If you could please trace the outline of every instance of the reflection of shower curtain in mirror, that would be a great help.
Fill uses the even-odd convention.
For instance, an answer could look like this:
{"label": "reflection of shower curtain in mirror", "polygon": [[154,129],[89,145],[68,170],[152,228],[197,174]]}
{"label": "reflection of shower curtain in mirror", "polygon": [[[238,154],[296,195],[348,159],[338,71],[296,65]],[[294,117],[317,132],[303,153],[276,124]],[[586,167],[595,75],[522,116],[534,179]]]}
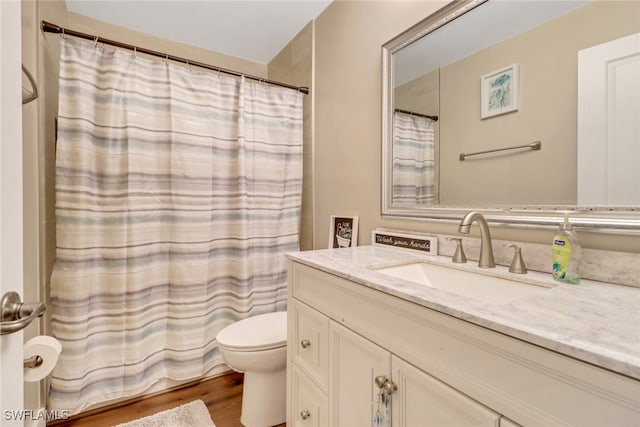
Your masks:
{"label": "reflection of shower curtain in mirror", "polygon": [[394,111],[393,125],[392,168],[392,202],[394,206],[427,206],[436,202],[435,192],[436,190],[434,160],[435,155],[434,142],[434,135],[435,121],[429,118]]}
{"label": "reflection of shower curtain in mirror", "polygon": [[297,91],[141,57],[131,53],[69,38],[61,40],[59,119],[56,168],[57,253],[51,281],[52,332],[62,343],[62,353],[52,376],[48,408],[75,413],[105,401],[128,397],[144,391],[161,379],[186,380],[199,378],[224,364],[216,343],[217,332],[234,321],[253,315],[286,309],[287,261],[284,252],[297,250],[302,180],[302,94]]}

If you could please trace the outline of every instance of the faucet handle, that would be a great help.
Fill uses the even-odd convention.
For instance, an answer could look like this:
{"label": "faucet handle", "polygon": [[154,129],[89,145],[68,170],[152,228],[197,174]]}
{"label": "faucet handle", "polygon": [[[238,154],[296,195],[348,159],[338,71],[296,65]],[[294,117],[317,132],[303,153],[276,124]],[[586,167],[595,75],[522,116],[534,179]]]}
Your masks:
{"label": "faucet handle", "polygon": [[527,269],[521,252],[521,248],[517,245],[513,243],[508,243],[504,246],[514,248],[515,250],[513,259],[509,268],[509,272],[519,274],[527,274]]}
{"label": "faucet handle", "polygon": [[447,237],[446,239],[449,241],[455,241],[456,243],[456,249],[454,254],[452,258],[452,262],[455,263],[466,263],[467,259],[464,252],[462,244],[462,238],[458,237]]}

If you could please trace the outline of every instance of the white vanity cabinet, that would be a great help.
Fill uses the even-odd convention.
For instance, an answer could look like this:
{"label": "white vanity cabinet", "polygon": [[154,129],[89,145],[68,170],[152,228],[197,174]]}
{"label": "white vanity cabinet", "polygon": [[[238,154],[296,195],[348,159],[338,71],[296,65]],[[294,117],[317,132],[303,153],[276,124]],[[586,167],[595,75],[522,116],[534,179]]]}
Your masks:
{"label": "white vanity cabinet", "polygon": [[640,426],[640,382],[504,335],[371,288],[296,262],[291,262],[289,272],[288,363],[288,397],[287,426],[371,426],[379,407],[382,416],[386,415],[383,406],[376,403],[380,393],[376,378],[385,377],[398,388],[391,394],[390,421],[381,425],[394,426],[455,426],[464,425],[505,427],[542,425],[549,426]]}
{"label": "white vanity cabinet", "polygon": [[[292,425],[311,426],[370,426],[377,413],[383,418],[381,425],[429,427],[471,425],[481,427],[498,426],[499,415],[440,382],[379,346],[298,301],[292,301],[291,311],[293,344],[293,359],[291,367],[291,399],[290,412]],[[397,392],[391,393],[393,409],[387,412],[382,400],[381,389],[376,383],[377,377],[386,379],[393,385],[400,384]],[[324,338],[327,326],[329,341]],[[308,375],[302,373],[300,367],[304,367]],[[320,361],[329,359],[328,366]],[[328,373],[328,384],[324,381]]]}

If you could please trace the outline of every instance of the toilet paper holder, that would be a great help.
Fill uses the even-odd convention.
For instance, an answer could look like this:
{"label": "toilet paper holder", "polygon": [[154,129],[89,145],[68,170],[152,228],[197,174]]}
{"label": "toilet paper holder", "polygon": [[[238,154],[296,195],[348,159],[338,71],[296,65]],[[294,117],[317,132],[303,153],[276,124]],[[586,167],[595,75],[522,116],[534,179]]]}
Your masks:
{"label": "toilet paper holder", "polygon": [[7,335],[22,330],[37,318],[42,316],[46,309],[46,305],[42,303],[27,304],[23,303],[18,293],[14,292],[6,292],[0,300],[0,335]]}
{"label": "toilet paper holder", "polygon": [[23,360],[23,366],[25,369],[30,368],[36,368],[42,365],[44,361],[44,359],[39,355],[35,355]]}
{"label": "toilet paper holder", "polygon": [[37,382],[43,380],[54,370],[62,350],[62,346],[60,342],[53,337],[44,335],[38,335],[30,339],[24,343],[23,359],[24,373],[24,382]]}

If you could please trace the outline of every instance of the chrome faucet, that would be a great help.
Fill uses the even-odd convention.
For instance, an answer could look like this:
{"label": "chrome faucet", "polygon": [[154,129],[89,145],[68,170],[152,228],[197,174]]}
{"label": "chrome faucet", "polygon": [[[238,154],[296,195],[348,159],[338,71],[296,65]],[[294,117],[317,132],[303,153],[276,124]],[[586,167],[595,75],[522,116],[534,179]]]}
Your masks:
{"label": "chrome faucet", "polygon": [[472,211],[464,216],[459,225],[458,232],[464,234],[469,234],[470,227],[475,220],[477,222],[480,228],[481,245],[478,266],[481,268],[495,268],[495,263],[489,227],[483,215],[478,212]]}

